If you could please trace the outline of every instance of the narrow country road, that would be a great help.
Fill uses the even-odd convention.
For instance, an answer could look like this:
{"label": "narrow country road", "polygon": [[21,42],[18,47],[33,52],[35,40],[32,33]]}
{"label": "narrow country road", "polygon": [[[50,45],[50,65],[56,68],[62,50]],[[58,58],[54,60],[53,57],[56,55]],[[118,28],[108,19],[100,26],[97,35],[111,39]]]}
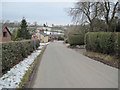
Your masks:
{"label": "narrow country road", "polygon": [[60,42],[55,41],[57,42],[53,42],[48,45],[43,55],[40,65],[33,81],[33,84],[30,86],[33,88],[118,88],[118,69],[108,66],[97,61],[91,59],[77,52],[76,51],[66,47],[67,46],[60,41]]}

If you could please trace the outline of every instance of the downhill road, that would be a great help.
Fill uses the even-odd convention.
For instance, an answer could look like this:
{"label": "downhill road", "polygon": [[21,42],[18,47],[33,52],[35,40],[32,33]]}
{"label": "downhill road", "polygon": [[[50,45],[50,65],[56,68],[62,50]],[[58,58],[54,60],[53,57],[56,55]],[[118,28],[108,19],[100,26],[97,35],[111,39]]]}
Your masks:
{"label": "downhill road", "polygon": [[39,66],[36,75],[35,73],[34,79],[31,86],[33,88],[118,88],[118,69],[111,67],[97,61],[91,59],[77,52],[76,51],[66,47],[66,45],[61,42],[62,41],[58,42],[57,41],[49,44],[46,49],[41,60],[40,66]]}

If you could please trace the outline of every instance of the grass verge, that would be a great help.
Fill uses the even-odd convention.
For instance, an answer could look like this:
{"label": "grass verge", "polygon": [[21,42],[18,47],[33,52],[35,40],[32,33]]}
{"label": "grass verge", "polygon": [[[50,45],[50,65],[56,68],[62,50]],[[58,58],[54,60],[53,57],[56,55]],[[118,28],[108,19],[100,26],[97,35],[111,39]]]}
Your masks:
{"label": "grass verge", "polygon": [[31,76],[32,75],[36,65],[39,59],[45,50],[46,48],[46,47],[45,45],[42,49],[41,53],[37,56],[32,64],[31,63],[29,70],[28,68],[28,72],[27,70],[26,72],[22,79],[21,78],[21,83],[19,84],[19,88],[25,88],[30,80]]}
{"label": "grass verge", "polygon": [[108,65],[113,67],[118,68],[120,69],[119,64],[119,58],[118,58],[115,56],[113,56],[105,54],[93,52],[84,52],[83,54],[88,57],[101,62]]}

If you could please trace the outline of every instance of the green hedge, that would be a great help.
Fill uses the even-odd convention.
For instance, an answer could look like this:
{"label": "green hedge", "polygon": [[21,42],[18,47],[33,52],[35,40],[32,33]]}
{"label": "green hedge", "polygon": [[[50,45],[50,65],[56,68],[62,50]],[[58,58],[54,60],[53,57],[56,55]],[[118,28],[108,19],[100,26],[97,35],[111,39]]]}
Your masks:
{"label": "green hedge", "polygon": [[106,32],[90,32],[85,35],[85,39],[86,49],[90,51],[98,52],[106,54],[115,54],[119,56],[120,50],[120,33]]}
{"label": "green hedge", "polygon": [[[2,71],[3,73],[8,70],[12,67],[18,63],[34,51],[32,50],[35,50],[34,47],[34,40],[26,40],[24,41],[20,41],[10,42],[2,43]],[[38,41],[40,40],[36,40],[36,47],[38,47],[40,42]]]}
{"label": "green hedge", "polygon": [[120,33],[116,33],[116,52],[119,57],[120,57]]}
{"label": "green hedge", "polygon": [[84,34],[69,34],[68,37],[68,43],[71,45],[84,45]]}
{"label": "green hedge", "polygon": [[58,36],[58,40],[64,40],[64,37],[62,36]]}

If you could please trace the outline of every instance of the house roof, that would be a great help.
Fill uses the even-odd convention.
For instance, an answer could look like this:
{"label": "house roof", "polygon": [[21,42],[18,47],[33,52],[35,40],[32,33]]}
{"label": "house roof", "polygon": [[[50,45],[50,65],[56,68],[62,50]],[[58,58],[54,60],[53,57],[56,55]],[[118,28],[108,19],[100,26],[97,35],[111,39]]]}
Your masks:
{"label": "house roof", "polygon": [[38,32],[44,36],[49,36],[47,34],[43,32]]}
{"label": "house roof", "polygon": [[5,28],[7,30],[10,35],[12,35],[8,28],[6,27],[8,26],[2,25],[2,32]]}

